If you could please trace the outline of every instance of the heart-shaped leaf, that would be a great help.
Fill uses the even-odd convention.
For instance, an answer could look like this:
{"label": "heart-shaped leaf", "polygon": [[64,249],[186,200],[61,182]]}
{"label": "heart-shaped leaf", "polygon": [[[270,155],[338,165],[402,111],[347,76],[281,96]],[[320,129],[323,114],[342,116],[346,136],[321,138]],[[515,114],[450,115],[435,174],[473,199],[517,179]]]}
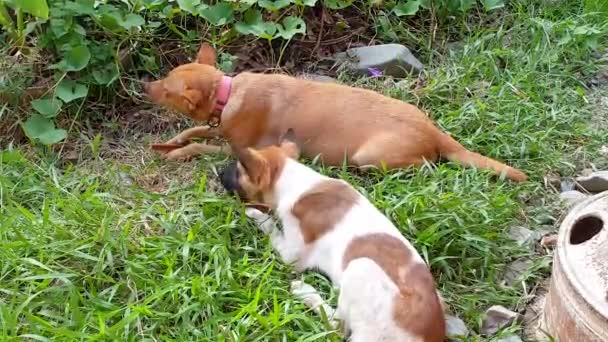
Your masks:
{"label": "heart-shaped leaf", "polygon": [[22,128],[27,137],[33,140],[37,140],[46,145],[52,145],[66,138],[67,132],[62,129],[56,129],[53,121],[38,114],[32,114],[24,124],[22,124]]}
{"label": "heart-shaped leaf", "polygon": [[62,101],[56,98],[50,98],[46,97],[48,98],[43,98],[31,101],[31,104],[34,109],[43,116],[47,118],[52,118],[58,115],[63,105]]}
{"label": "heart-shaped leaf", "polygon": [[216,4],[203,9],[199,10],[199,15],[209,22],[211,24],[215,26],[219,26],[227,24],[233,20],[233,9],[230,3],[224,2],[220,2]]}
{"label": "heart-shaped leaf", "polygon": [[47,131],[36,138],[43,144],[48,145],[52,145],[59,142],[63,140],[67,137],[67,132],[63,129],[58,129],[54,128],[51,130]]}
{"label": "heart-shaped leaf", "polygon": [[100,16],[99,20],[101,24],[103,27],[112,31],[119,31],[121,28],[119,22],[123,21],[123,20],[119,14],[115,12],[107,12],[109,13],[104,13]]}
{"label": "heart-shaped leaf", "polygon": [[119,71],[117,65],[113,63],[93,71],[92,75],[96,83],[100,85],[108,85],[116,80],[119,75]]}
{"label": "heart-shaped leaf", "polygon": [[72,28],[74,32],[82,36],[83,37],[87,35],[85,28],[80,25],[76,23],[73,23]]}
{"label": "heart-shaped leaf", "polygon": [[273,12],[277,11],[290,5],[292,1],[288,0],[258,0],[258,5],[263,8]]}
{"label": "heart-shaped leaf", "polygon": [[37,114],[32,114],[26,121],[26,122],[22,124],[22,128],[27,137],[31,139],[35,139],[39,136],[51,130],[55,129],[53,122],[49,119]]}
{"label": "heart-shaped leaf", "polygon": [[239,33],[244,34],[252,34],[257,35],[263,32],[263,28],[261,25],[263,22],[263,20],[261,12],[257,10],[249,9],[244,13],[243,21],[236,23],[235,28]]}
{"label": "heart-shaped leaf", "polygon": [[52,18],[50,21],[50,28],[56,38],[60,38],[62,37],[68,33],[69,26],[66,21],[66,20],[58,18]]}
{"label": "heart-shaped leaf", "polygon": [[404,16],[411,16],[416,14],[419,10],[421,4],[419,0],[409,0],[406,2],[402,2],[398,4],[393,8],[393,12],[399,17]]}
{"label": "heart-shaped leaf", "polygon": [[134,27],[138,27],[143,25],[146,23],[145,22],[144,18],[137,14],[131,13],[122,18],[120,18],[117,23],[126,30],[128,30]]}
{"label": "heart-shaped leaf", "polygon": [[505,5],[504,0],[483,0],[484,9],[487,11],[489,11],[504,7]]}
{"label": "heart-shaped leaf", "polygon": [[68,103],[76,99],[86,97],[88,93],[88,88],[86,85],[70,80],[64,80],[56,87],[56,94],[63,102]]}
{"label": "heart-shaped leaf", "polygon": [[282,22],[282,26],[279,26],[279,35],[284,39],[288,40],[297,34],[302,34],[306,33],[306,26],[305,22],[301,18],[293,16],[289,16],[284,18]]}
{"label": "heart-shaped leaf", "polygon": [[235,63],[235,62],[238,58],[237,57],[227,53],[221,53],[219,56],[219,61],[218,66],[219,64],[219,69],[225,73],[229,73],[234,71]]}
{"label": "heart-shaped leaf", "polygon": [[39,18],[46,20],[49,16],[49,10],[48,5],[46,0],[24,0],[20,1],[16,1],[17,6],[23,10],[23,12],[31,14]]}
{"label": "heart-shaped leaf", "polygon": [[201,4],[201,0],[177,0],[177,2],[181,10],[194,14],[197,6]]}
{"label": "heart-shaped leaf", "polygon": [[85,68],[88,64],[90,60],[91,56],[89,49],[85,45],[80,45],[71,49],[65,56],[57,65],[58,68],[64,71],[79,71]]}
{"label": "heart-shaped leaf", "polygon": [[271,40],[274,38],[277,30],[277,25],[272,22],[266,22],[263,20],[261,12],[257,10],[251,9],[244,13],[244,21],[236,23],[235,28],[239,33],[244,34],[251,34],[264,39]]}

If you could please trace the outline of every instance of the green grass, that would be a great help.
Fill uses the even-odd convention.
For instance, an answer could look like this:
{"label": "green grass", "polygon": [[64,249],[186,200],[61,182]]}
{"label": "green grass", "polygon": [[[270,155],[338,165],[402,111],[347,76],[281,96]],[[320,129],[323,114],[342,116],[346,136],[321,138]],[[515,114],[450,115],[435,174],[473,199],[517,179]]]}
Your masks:
{"label": "green grass", "polygon": [[[337,295],[325,279],[312,273],[297,275],[274,255],[266,238],[244,217],[241,205],[218,190],[214,167],[225,162],[219,157],[207,157],[185,165],[165,163],[144,150],[148,141],[124,141],[126,158],[108,158],[121,152],[99,149],[103,144],[84,142],[78,162],[73,165],[51,150],[25,148],[4,149],[0,157],[0,340],[95,340],[324,341],[338,336],[328,333],[327,325],[288,294],[289,282],[299,276],[320,287],[334,303]],[[520,185],[494,179],[488,172],[472,170],[449,163],[368,175],[337,168],[319,170],[351,181],[396,223],[430,264],[440,289],[452,310],[465,319],[471,329],[478,332],[482,313],[490,305],[500,304],[522,311],[537,281],[548,273],[551,258],[517,246],[504,234],[514,224],[534,229],[557,228],[560,211],[553,194],[543,186],[542,179],[548,171],[570,175],[592,163],[599,167],[608,165],[597,153],[607,136],[589,124],[594,113],[584,81],[600,67],[589,56],[588,44],[605,45],[608,25],[571,0],[559,6],[523,5],[515,1],[508,11],[504,11],[493,26],[470,26],[462,49],[441,55],[428,52],[429,72],[425,85],[416,87],[416,81],[351,80],[355,84],[421,105],[443,127],[468,147],[521,168],[531,176],[531,181]],[[506,286],[501,282],[506,264],[520,257],[533,257],[535,264],[515,286]],[[472,340],[490,340],[473,335]]]}

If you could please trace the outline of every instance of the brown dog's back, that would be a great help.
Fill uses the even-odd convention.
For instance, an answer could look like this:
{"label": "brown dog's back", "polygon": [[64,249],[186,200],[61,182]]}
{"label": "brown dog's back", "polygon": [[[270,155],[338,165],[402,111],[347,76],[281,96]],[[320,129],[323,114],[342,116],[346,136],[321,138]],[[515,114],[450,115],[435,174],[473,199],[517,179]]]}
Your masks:
{"label": "brown dog's back", "polygon": [[[438,129],[430,119],[415,106],[382,95],[372,91],[335,84],[328,84],[296,79],[287,76],[250,74],[239,75],[247,85],[242,85],[248,88],[248,99],[256,101],[268,101],[271,106],[267,124],[268,131],[283,132],[293,127],[305,156],[313,158],[319,156],[328,165],[342,165],[345,156],[350,163],[360,166],[385,166],[391,168],[419,165],[426,161],[434,161],[442,157],[455,162],[480,168],[489,169],[499,174],[504,172],[507,177],[518,182],[526,180],[527,176],[521,171],[489,158],[468,150],[447,134]],[[254,82],[257,89],[253,91]]]}

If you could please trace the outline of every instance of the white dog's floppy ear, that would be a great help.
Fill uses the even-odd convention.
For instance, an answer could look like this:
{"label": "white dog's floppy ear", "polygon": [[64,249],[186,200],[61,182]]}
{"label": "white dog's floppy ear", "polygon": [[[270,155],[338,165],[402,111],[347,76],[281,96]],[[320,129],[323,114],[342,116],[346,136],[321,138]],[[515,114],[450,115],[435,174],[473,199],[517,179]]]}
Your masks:
{"label": "white dog's floppy ear", "polygon": [[281,139],[279,146],[290,158],[294,159],[298,159],[300,155],[300,149],[296,141],[295,131],[290,127]]}
{"label": "white dog's floppy ear", "polygon": [[266,161],[261,154],[253,149],[249,148],[243,148],[235,150],[235,154],[251,181],[257,185],[259,185],[264,181],[264,177],[267,173],[267,169],[268,169]]}

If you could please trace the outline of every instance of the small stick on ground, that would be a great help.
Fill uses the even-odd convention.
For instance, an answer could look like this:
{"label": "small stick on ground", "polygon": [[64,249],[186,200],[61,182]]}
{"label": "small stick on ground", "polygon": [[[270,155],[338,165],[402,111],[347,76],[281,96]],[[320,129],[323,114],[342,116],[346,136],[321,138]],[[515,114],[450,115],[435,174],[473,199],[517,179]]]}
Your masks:
{"label": "small stick on ground", "polygon": [[312,50],[309,58],[313,58],[314,55],[317,51],[319,49],[323,33],[325,17],[324,16],[325,12],[324,8],[321,8],[320,28],[318,34],[316,43],[313,49]]}

